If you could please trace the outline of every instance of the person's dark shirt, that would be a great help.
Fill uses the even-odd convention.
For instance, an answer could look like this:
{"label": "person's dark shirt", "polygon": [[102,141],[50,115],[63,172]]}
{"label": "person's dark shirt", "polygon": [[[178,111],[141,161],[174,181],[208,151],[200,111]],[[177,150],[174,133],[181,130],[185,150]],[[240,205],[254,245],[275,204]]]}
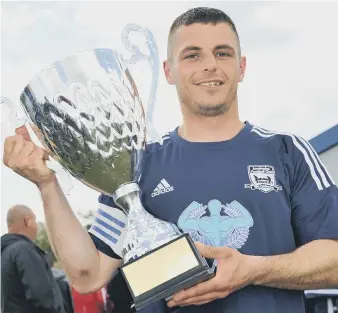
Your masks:
{"label": "person's dark shirt", "polygon": [[64,313],[62,296],[48,264],[45,258],[44,252],[28,238],[22,235],[12,234],[6,234],[1,237],[1,289],[2,297],[1,301],[2,313]]}

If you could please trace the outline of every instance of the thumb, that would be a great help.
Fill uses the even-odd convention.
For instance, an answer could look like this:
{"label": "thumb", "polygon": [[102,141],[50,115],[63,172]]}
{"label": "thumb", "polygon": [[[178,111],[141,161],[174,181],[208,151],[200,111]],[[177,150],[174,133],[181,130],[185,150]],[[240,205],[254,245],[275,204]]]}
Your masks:
{"label": "thumb", "polygon": [[43,151],[43,160],[48,161],[50,160],[50,155],[46,150],[42,149]]}
{"label": "thumb", "polygon": [[49,161],[50,159],[50,155],[47,151],[42,148],[39,147],[37,153],[38,153],[38,157],[44,160],[45,161]]}
{"label": "thumb", "polygon": [[17,135],[21,135],[23,136],[25,140],[30,141],[31,141],[31,138],[29,133],[28,130],[24,124],[23,126],[16,128],[15,132],[16,132]]}
{"label": "thumb", "polygon": [[215,259],[222,257],[224,254],[222,247],[216,247],[208,245],[203,244],[199,242],[195,242],[195,245],[199,251],[202,256],[206,258]]}

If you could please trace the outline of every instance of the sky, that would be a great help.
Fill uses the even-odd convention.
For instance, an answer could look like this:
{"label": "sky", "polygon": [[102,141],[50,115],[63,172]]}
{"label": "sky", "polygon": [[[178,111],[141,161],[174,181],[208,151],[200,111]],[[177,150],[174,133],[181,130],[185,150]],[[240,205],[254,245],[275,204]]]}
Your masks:
{"label": "sky", "polygon": [[[166,2],[162,1],[148,2],[67,1],[15,2],[1,2],[2,15],[1,30],[1,96],[7,96],[18,105],[20,94],[24,87],[34,75],[51,63],[80,51],[97,48],[107,48],[114,49],[128,56],[128,51],[121,45],[121,30],[129,23],[136,23],[152,32],[157,42],[161,63],[166,57],[166,44],[168,31],[174,19],[188,9],[199,6],[215,7],[224,10],[234,21],[239,33],[243,53],[247,58],[247,69],[245,78],[239,87],[240,118],[267,129],[292,133],[303,137],[308,140],[338,123],[338,87],[337,83],[338,61],[338,40],[336,32],[338,25],[336,14],[338,10],[338,2],[229,2],[225,1],[219,2]],[[36,186],[1,164],[1,233],[6,232],[5,216],[9,207],[18,203],[26,204],[33,209],[39,221],[44,221],[42,203]],[[158,78],[157,99],[154,116],[154,122],[156,130],[163,134],[171,130],[181,123],[181,116],[175,88],[168,85],[161,69]],[[98,193],[70,177],[72,188],[67,197],[74,211],[84,213],[96,209]],[[147,103],[151,80],[151,70],[143,60],[130,68],[144,103]],[[2,110],[1,123],[1,160],[5,136],[12,135],[14,128]],[[144,44],[143,37],[131,37],[139,44]],[[66,186],[65,180],[61,178],[61,186]]]}

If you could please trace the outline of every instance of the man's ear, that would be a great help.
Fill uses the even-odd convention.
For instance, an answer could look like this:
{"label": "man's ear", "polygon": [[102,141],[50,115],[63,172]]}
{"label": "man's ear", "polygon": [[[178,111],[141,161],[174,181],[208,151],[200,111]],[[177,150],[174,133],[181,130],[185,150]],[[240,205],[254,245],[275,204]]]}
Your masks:
{"label": "man's ear", "polygon": [[171,65],[169,61],[167,60],[166,59],[163,63],[163,68],[167,82],[169,83],[167,84],[174,85],[174,82],[171,71]]}
{"label": "man's ear", "polygon": [[242,56],[244,57],[241,57],[240,62],[240,69],[239,82],[242,82],[244,79],[246,68],[246,57]]}
{"label": "man's ear", "polygon": [[30,223],[30,219],[29,216],[25,216],[24,219],[24,223],[25,227],[29,227]]}

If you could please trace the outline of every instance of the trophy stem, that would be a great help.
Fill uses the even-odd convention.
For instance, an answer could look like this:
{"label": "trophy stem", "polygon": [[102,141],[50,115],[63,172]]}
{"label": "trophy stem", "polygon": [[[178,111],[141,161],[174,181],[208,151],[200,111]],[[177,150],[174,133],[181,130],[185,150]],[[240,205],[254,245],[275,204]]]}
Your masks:
{"label": "trophy stem", "polygon": [[127,231],[125,240],[123,246],[123,258],[125,263],[132,259],[135,259],[156,248],[176,238],[182,234],[174,224],[159,219],[148,213],[142,204],[141,199],[141,192],[137,183],[132,182],[120,186],[112,195],[115,202],[127,215]]}
{"label": "trophy stem", "polygon": [[142,205],[140,201],[140,189],[137,183],[132,182],[121,185],[115,192],[114,192],[112,196],[116,204],[127,214],[129,214],[129,211],[136,203],[137,207],[140,203]]}

